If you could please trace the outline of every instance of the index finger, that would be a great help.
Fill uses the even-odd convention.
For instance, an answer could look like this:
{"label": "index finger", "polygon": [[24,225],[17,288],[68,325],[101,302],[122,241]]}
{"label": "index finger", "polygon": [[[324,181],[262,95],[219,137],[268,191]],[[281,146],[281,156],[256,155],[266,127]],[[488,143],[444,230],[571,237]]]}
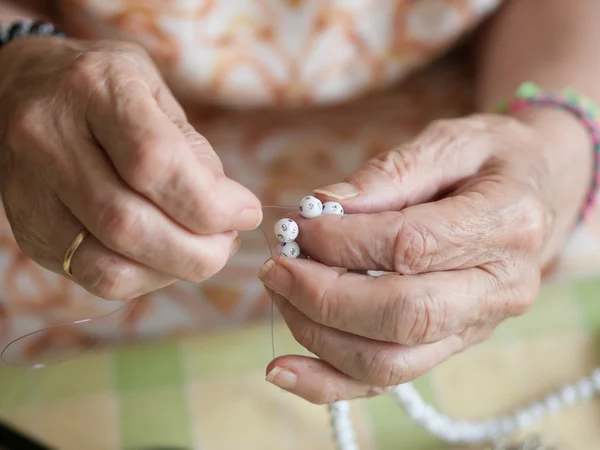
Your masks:
{"label": "index finger", "polygon": [[496,180],[481,179],[465,192],[434,202],[412,206],[403,210],[371,214],[355,214],[343,216],[326,215],[310,220],[298,218],[300,233],[297,240],[303,253],[327,265],[356,270],[381,270],[410,274],[468,268],[504,259],[509,252],[516,251],[523,252],[534,251],[542,245],[544,238],[545,219],[543,207],[534,196],[517,186],[511,186],[511,182],[500,183]]}
{"label": "index finger", "polygon": [[[88,112],[88,119],[92,133],[107,153],[120,176],[131,188],[151,201],[180,225],[198,234],[212,234],[231,230],[244,231],[256,228],[263,217],[258,199],[246,188],[225,176],[219,164],[213,162],[218,159],[209,143],[190,127],[182,131],[159,106],[152,93],[134,69],[122,65],[118,74],[108,78],[107,85],[96,94],[93,105]],[[110,85],[120,83],[119,87]]]}

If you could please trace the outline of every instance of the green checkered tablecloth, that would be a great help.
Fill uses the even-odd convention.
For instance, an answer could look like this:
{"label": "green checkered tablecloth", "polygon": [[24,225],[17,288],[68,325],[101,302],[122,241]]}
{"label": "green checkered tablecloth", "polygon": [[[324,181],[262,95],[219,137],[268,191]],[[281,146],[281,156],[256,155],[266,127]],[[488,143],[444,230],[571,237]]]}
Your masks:
{"label": "green checkered tablecloth", "polygon": [[[189,449],[332,450],[326,411],[280,391],[264,381],[264,369],[271,357],[270,325],[263,325],[208,336],[102,350],[70,362],[38,370],[0,369],[0,416],[6,421],[62,450],[140,450],[160,446],[178,446]],[[451,359],[416,383],[425,398],[452,415],[477,419],[489,414],[505,412],[539,397],[564,383],[579,378],[600,363],[600,279],[545,285],[533,310],[524,317],[508,321],[501,326],[492,340]],[[409,422],[390,397],[353,402],[353,412],[363,450],[439,450],[448,448]],[[546,421],[535,430],[567,450],[600,449],[600,399],[570,409]],[[301,352],[283,325],[276,324],[276,353]]]}

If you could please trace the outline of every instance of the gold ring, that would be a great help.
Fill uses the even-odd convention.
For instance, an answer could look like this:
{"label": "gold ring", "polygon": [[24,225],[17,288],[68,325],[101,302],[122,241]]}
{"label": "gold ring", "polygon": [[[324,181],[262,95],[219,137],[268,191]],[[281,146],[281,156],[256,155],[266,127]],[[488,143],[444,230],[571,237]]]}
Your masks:
{"label": "gold ring", "polygon": [[67,249],[64,256],[63,263],[63,269],[66,275],[70,277],[72,276],[71,265],[72,260],[77,250],[86,237],[88,236],[89,232],[86,228],[84,230],[77,234]]}

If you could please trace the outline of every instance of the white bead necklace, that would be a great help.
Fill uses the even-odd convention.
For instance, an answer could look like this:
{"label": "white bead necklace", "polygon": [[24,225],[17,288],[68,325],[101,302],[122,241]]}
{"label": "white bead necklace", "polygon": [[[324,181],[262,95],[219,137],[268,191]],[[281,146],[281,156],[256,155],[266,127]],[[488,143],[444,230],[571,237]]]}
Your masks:
{"label": "white bead necklace", "polygon": [[[472,444],[494,442],[527,428],[546,417],[574,404],[588,400],[600,394],[600,367],[573,384],[568,384],[540,401],[502,417],[498,417],[478,422],[455,420],[436,410],[425,402],[411,383],[405,383],[394,388],[392,394],[400,406],[413,421],[441,440],[451,443]],[[333,436],[337,450],[359,450],[355,432],[350,417],[348,401],[341,401],[328,405]],[[300,249],[295,240],[300,232],[297,223],[291,219],[282,219],[275,224],[274,233],[281,244],[281,254],[287,257],[296,258],[300,255]],[[336,202],[328,202],[324,204],[316,197],[308,196],[302,199],[298,208],[300,215],[311,220],[323,214],[345,215],[342,206]]]}

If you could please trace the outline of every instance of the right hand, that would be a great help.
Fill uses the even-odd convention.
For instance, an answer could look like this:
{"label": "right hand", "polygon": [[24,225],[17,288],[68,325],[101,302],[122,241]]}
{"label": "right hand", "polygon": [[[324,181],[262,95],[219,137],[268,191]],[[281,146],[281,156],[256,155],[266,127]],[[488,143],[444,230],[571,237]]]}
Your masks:
{"label": "right hand", "polygon": [[61,274],[64,253],[77,234],[84,228],[90,232],[77,251],[71,265],[74,280],[99,297],[110,299],[129,299],[165,286],[178,279],[199,283],[217,273],[237,250],[240,242],[236,232],[257,228],[262,218],[261,203],[249,190],[225,176],[221,162],[207,141],[188,123],[184,112],[164,83],[153,63],[143,50],[131,44],[112,42],[87,43],[61,39],[32,37],[17,40],[0,49],[0,184],[3,203],[17,243],[36,263]]}

